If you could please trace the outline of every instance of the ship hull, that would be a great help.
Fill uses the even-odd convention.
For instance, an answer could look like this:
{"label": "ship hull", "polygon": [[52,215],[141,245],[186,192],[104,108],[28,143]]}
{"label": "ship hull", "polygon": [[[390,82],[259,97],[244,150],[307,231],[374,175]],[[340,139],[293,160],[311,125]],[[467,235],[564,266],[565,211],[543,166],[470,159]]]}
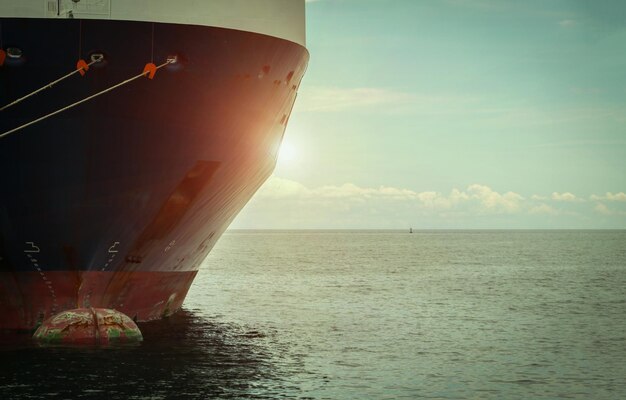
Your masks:
{"label": "ship hull", "polygon": [[73,70],[79,55],[88,61],[91,54],[104,54],[106,61],[93,65],[83,77],[77,75],[27,100],[0,113],[1,133],[140,74],[147,62],[159,64],[174,54],[179,62],[159,70],[153,80],[144,77],[62,113],[0,139],[0,329],[33,329],[44,319],[60,311],[80,307],[115,308],[142,322],[170,314],[180,307],[199,267],[223,231],[273,170],[277,153],[309,55],[304,47],[290,41],[255,33],[213,27],[128,21],[23,19],[2,18],[3,43],[21,49],[21,59],[7,59],[0,69],[0,100],[3,105]]}

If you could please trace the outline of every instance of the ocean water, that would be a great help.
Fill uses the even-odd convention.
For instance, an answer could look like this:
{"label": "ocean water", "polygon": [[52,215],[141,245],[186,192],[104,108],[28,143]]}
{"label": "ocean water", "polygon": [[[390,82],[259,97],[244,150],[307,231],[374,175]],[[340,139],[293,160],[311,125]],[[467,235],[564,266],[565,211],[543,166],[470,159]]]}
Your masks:
{"label": "ocean water", "polygon": [[224,234],[199,273],[181,312],[165,320],[140,325],[146,339],[141,345],[129,347],[87,348],[37,347],[25,337],[0,337],[0,398],[118,398],[141,399],[185,398],[432,399],[626,399],[626,231],[419,231],[414,233],[381,231],[231,231]]}

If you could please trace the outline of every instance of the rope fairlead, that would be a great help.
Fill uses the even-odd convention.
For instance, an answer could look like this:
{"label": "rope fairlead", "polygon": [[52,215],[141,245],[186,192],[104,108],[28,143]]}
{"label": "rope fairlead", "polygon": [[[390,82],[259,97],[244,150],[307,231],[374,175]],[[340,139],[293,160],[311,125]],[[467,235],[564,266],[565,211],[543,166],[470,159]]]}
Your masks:
{"label": "rope fairlead", "polygon": [[60,78],[53,81],[20,98],[19,98],[8,104],[0,108],[0,111],[3,111],[47,89],[51,88],[58,83],[72,76],[77,73],[80,73],[81,77],[85,75],[85,71],[88,71],[90,66],[103,60],[103,56],[98,54],[98,57],[92,57],[92,61],[90,63],[86,63],[85,60],[81,59],[76,63],[76,69]]}
{"label": "rope fairlead", "polygon": [[147,77],[148,79],[152,79],[157,71],[163,67],[177,62],[177,57],[168,57],[165,62],[157,66],[151,63],[146,64],[142,73],[134,76],[112,86],[69,105],[52,112],[15,128],[0,134],[0,139],[1,139],[11,134],[42,121],[55,115],[68,110],[79,105],[127,84],[142,77]]}

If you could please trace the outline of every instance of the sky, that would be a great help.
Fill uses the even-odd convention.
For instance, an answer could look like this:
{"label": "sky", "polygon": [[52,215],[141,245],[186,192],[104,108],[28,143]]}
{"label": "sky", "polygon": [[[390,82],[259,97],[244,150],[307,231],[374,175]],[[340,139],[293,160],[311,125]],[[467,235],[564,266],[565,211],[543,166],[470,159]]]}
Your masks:
{"label": "sky", "polygon": [[285,136],[275,172],[234,221],[230,228],[283,229],[566,229],[626,229],[626,1],[549,0],[525,1],[483,0],[307,0],[307,46],[311,57]]}

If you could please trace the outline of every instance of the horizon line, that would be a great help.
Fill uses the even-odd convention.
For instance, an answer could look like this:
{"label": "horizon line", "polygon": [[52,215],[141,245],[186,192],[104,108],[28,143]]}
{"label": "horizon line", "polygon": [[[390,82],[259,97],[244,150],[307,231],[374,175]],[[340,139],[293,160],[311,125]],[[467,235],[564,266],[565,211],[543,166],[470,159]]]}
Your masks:
{"label": "horizon line", "polygon": [[[412,228],[412,232],[437,231],[626,231],[626,228]],[[401,232],[409,232],[410,228],[400,229],[402,228],[227,228],[225,232],[232,231],[378,231]]]}

